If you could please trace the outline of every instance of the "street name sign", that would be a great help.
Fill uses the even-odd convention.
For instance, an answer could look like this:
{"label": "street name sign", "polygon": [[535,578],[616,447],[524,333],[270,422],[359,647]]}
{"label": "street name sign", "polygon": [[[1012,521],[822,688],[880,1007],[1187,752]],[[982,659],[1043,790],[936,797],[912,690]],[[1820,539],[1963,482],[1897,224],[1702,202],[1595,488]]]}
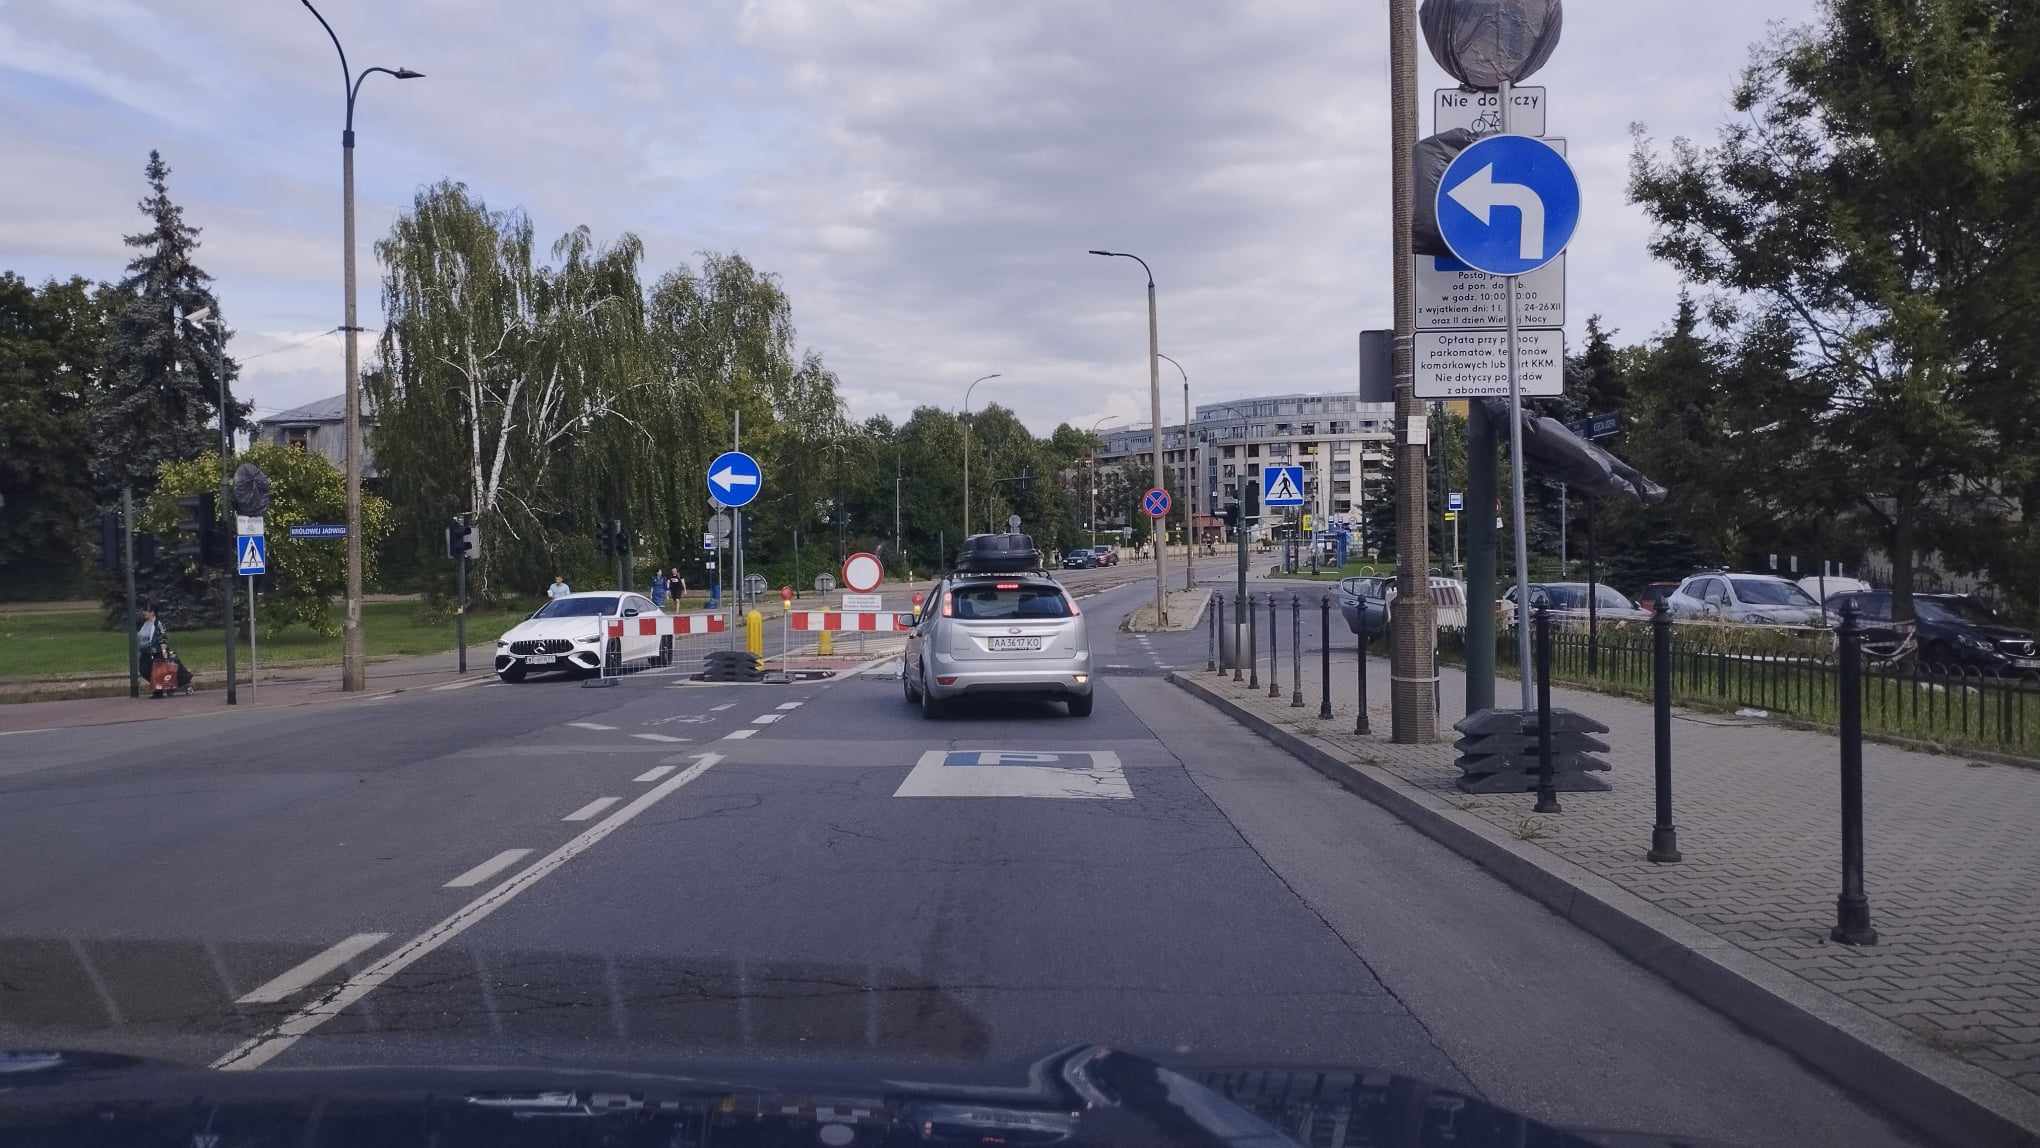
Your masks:
{"label": "street name sign", "polygon": [[708,467],[707,482],[710,494],[726,507],[742,507],[747,505],[757,497],[762,486],[762,473],[758,463],[751,455],[738,451],[729,451],[718,456]]}
{"label": "street name sign", "polygon": [[289,535],[293,538],[306,538],[319,539],[344,538],[348,532],[345,524],[303,524],[289,527]]}
{"label": "street name sign", "polygon": [[1262,504],[1268,507],[1289,507],[1300,506],[1305,503],[1303,467],[1290,465],[1264,467],[1262,474]]}
{"label": "street name sign", "polygon": [[[1416,397],[1424,399],[1506,398],[1509,394],[1507,332],[1493,330],[1418,331],[1415,342]],[[1564,333],[1558,329],[1524,329],[1517,332],[1518,374],[1522,395],[1541,397],[1562,395],[1564,380]]]}
{"label": "street name sign", "polygon": [[1581,218],[1581,193],[1577,178],[1564,155],[1545,141],[1525,135],[1497,135],[1478,140],[1457,155],[1438,181],[1435,208],[1441,237],[1458,261],[1473,269],[1497,276],[1522,276],[1555,260],[1568,245]]}

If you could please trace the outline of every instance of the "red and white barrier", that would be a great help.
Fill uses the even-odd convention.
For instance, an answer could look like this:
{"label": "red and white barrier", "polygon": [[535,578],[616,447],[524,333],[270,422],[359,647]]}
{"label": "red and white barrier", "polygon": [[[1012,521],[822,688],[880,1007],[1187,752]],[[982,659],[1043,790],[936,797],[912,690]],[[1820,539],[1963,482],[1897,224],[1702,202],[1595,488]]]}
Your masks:
{"label": "red and white barrier", "polygon": [[828,631],[860,631],[864,632],[909,630],[913,627],[908,617],[892,612],[795,611],[786,616],[792,630],[805,632]]}
{"label": "red and white barrier", "polygon": [[728,618],[723,613],[703,613],[683,614],[646,614],[631,618],[607,618],[607,634],[611,637],[621,637],[628,633],[638,636],[682,636],[728,632]]}

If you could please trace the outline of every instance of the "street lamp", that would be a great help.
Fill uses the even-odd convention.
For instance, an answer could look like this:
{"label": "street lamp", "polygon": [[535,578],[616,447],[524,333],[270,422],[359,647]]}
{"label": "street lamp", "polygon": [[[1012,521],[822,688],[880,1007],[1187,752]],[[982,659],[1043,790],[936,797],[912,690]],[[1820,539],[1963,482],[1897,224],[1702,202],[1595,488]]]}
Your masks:
{"label": "street lamp", "polygon": [[[1155,284],[1151,269],[1139,256],[1129,253],[1092,249],[1088,253],[1099,256],[1131,259],[1140,264],[1146,274],[1149,325],[1151,404],[1151,425],[1153,429],[1152,486],[1158,489],[1164,486],[1161,441],[1162,432],[1162,412],[1159,385],[1159,358]],[[1165,531],[1155,544],[1156,627],[1161,628],[1167,625],[1165,579]]]}
{"label": "street lamp", "polygon": [[1183,382],[1184,433],[1183,440],[1185,481],[1182,485],[1185,493],[1184,517],[1186,550],[1185,575],[1185,590],[1194,590],[1195,540],[1194,508],[1195,504],[1195,491],[1199,480],[1196,473],[1192,436],[1190,393],[1187,372],[1178,361],[1167,355],[1158,353],[1158,357],[1169,362],[1178,370]]}
{"label": "street lamp", "polygon": [[352,122],[358,91],[369,75],[380,72],[401,80],[422,78],[422,74],[406,68],[369,67],[357,76],[351,72],[338,37],[309,0],[300,0],[326,30],[339,55],[345,96],[345,123],[342,136],[343,160],[343,197],[345,381],[345,435],[346,567],[345,616],[343,626],[343,693],[365,690],[365,654],[361,627],[362,575],[361,459],[363,451],[361,426],[356,291],[353,157],[354,137]]}
{"label": "street lamp", "polygon": [[1098,480],[1097,471],[1095,441],[1098,429],[1106,423],[1120,420],[1118,416],[1106,416],[1093,423],[1086,446],[1090,446],[1090,530],[1092,549],[1096,550],[1097,488]]}
{"label": "street lamp", "polygon": [[1003,377],[999,374],[995,373],[977,378],[967,387],[964,406],[964,496],[963,535],[966,541],[970,535],[969,529],[970,485],[969,473],[970,467],[970,397],[976,386],[983,382]]}

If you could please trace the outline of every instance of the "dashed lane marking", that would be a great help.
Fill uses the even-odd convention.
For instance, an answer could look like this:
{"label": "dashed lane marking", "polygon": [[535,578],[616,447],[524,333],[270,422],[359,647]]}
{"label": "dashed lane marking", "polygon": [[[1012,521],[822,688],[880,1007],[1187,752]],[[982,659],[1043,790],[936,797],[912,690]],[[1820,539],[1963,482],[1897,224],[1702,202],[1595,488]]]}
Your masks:
{"label": "dashed lane marking", "polygon": [[466,871],[444,884],[444,888],[466,888],[475,886],[503,871],[532,853],[532,848],[512,848],[504,851]]}
{"label": "dashed lane marking", "polygon": [[249,1071],[268,1063],[302,1038],[487,917],[546,876],[589,849],[673,792],[697,779],[723,759],[718,754],[699,754],[695,764],[641,795],[508,880],[481,895],[336,988],[321,994],[295,1013],[224,1054],[210,1065],[216,1070]]}
{"label": "dashed lane marking", "polygon": [[752,719],[752,724],[757,725],[769,725],[779,721],[786,715],[779,713],[768,713],[770,714],[761,715]]}
{"label": "dashed lane marking", "polygon": [[617,727],[600,723],[579,721],[565,723],[568,727],[594,731],[614,731]]}
{"label": "dashed lane marking", "polygon": [[802,701],[791,701],[779,705],[775,708],[780,711],[790,711],[798,708],[805,703]]}
{"label": "dashed lane marking", "polygon": [[248,1004],[275,1003],[305,988],[387,938],[388,933],[357,933],[346,938],[239,998],[237,1003]]}
{"label": "dashed lane marking", "polygon": [[621,798],[613,796],[604,796],[593,801],[560,819],[567,822],[587,821],[592,819],[619,802]]}
{"label": "dashed lane marking", "polygon": [[752,737],[760,731],[755,728],[743,728],[731,732],[725,735],[722,740],[744,740]]}
{"label": "dashed lane marking", "polygon": [[711,707],[711,712],[720,712],[725,711],[734,707],[736,703],[732,702]]}
{"label": "dashed lane marking", "polygon": [[637,739],[663,743],[678,743],[690,740],[685,738],[656,733],[638,733],[631,736]]}
{"label": "dashed lane marking", "polygon": [[673,771],[676,767],[672,765],[663,765],[652,768],[632,779],[637,782],[646,783],[657,781]]}

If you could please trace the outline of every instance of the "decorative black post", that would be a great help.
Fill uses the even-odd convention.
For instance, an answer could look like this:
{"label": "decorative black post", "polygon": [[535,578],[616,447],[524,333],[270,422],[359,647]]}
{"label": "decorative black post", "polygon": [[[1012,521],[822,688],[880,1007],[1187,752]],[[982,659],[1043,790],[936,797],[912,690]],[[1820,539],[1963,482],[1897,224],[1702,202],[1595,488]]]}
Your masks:
{"label": "decorative black post", "polygon": [[1664,592],[1660,589],[1652,619],[1655,787],[1656,817],[1647,859],[1656,863],[1676,863],[1682,860],[1672,813],[1671,752],[1672,623]]}
{"label": "decorative black post", "polygon": [[1250,593],[1247,600],[1248,636],[1247,656],[1248,670],[1248,685],[1250,690],[1259,690],[1258,672],[1257,613],[1255,609],[1254,595]]}
{"label": "decorative black post", "polygon": [[1217,671],[1217,656],[1218,634],[1220,626],[1220,617],[1223,607],[1223,592],[1214,591],[1212,598],[1212,609],[1210,616],[1207,672]]}
{"label": "decorative black post", "polygon": [[1241,613],[1246,607],[1244,596],[1236,592],[1233,598],[1232,629],[1232,643],[1230,659],[1233,683],[1243,682],[1243,676],[1241,663],[1243,650],[1242,640]]}
{"label": "decorative black post", "polygon": [[1367,734],[1371,733],[1368,712],[1368,651],[1369,639],[1364,598],[1358,604],[1357,666],[1358,708],[1355,727],[1355,734]]}
{"label": "decorative black post", "polygon": [[1831,940],[1850,945],[1876,945],[1878,936],[1871,924],[1869,903],[1864,888],[1863,795],[1861,705],[1861,633],[1854,600],[1844,603],[1838,635],[1840,642],[1840,680],[1839,685],[1841,782],[1842,890],[1837,902],[1837,923],[1830,933]]}
{"label": "decorative black post", "polygon": [[1554,770],[1550,684],[1551,648],[1550,617],[1548,608],[1540,605],[1535,612],[1535,661],[1537,708],[1537,732],[1539,761],[1537,795],[1533,813],[1557,813],[1562,811],[1554,786]]}
{"label": "decorative black post", "polygon": [[1278,682],[1279,674],[1279,624],[1277,595],[1270,593],[1268,597],[1268,606],[1270,617],[1270,679],[1267,696],[1272,699],[1279,699],[1281,695]]}
{"label": "decorative black post", "polygon": [[1329,594],[1321,596],[1321,702],[1318,717],[1322,720],[1329,720],[1334,716],[1330,696],[1330,624],[1331,598]]}
{"label": "decorative black post", "polygon": [[1292,681],[1293,691],[1290,704],[1292,708],[1300,708],[1304,705],[1301,684],[1301,626],[1300,617],[1301,601],[1300,594],[1292,595]]}

